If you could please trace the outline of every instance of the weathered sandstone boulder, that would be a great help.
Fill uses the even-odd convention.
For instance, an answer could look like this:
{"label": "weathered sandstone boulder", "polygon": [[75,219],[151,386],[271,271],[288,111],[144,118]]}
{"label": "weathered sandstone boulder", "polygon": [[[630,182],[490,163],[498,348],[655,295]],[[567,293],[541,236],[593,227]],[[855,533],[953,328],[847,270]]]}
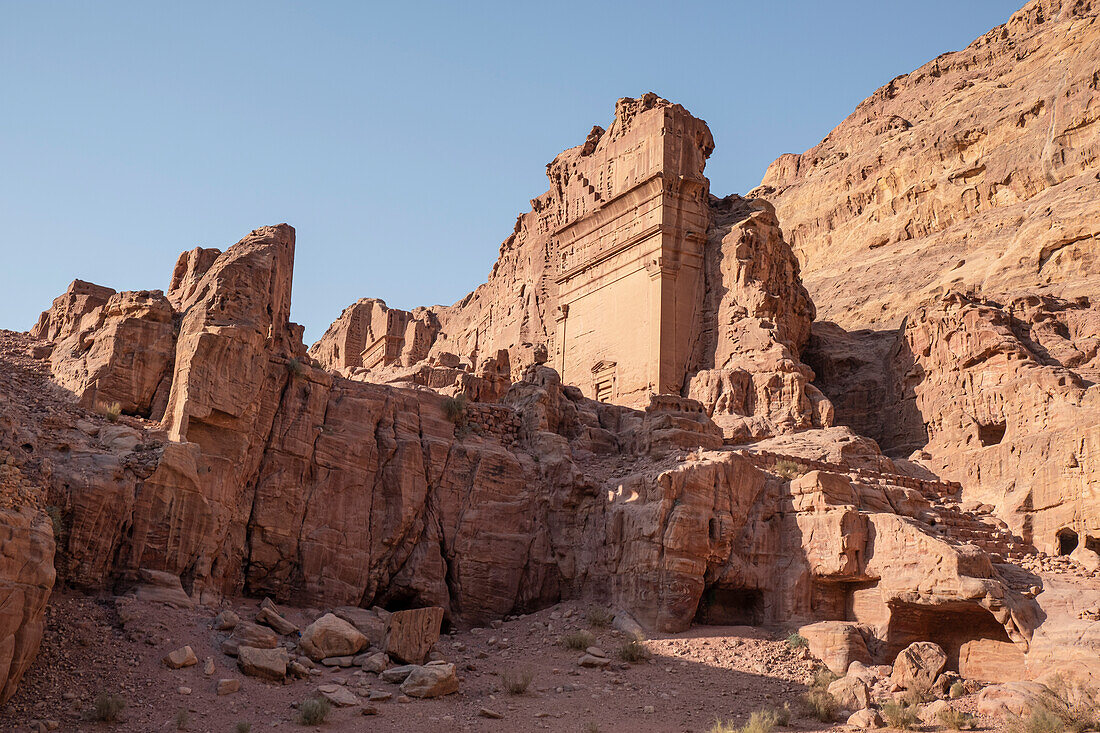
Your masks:
{"label": "weathered sandstone boulder", "polygon": [[947,661],[947,654],[937,645],[930,642],[914,642],[900,652],[893,663],[892,682],[903,689],[923,691],[929,690],[936,679],[945,668]]}
{"label": "weathered sandstone boulder", "polygon": [[845,676],[830,683],[827,690],[835,699],[838,705],[844,710],[857,711],[870,707],[870,697],[867,684],[857,677]]}
{"label": "weathered sandstone boulder", "polygon": [[240,646],[237,656],[238,666],[243,674],[273,681],[282,681],[286,676],[288,656],[286,649],[282,648],[257,648],[249,646]]}
{"label": "weathered sandstone boulder", "polygon": [[459,685],[454,664],[445,662],[433,662],[426,665],[414,667],[409,674],[401,684],[400,688],[403,693],[412,697],[427,698],[444,696],[458,691]]}
{"label": "weathered sandstone boulder", "polygon": [[279,641],[278,636],[269,628],[248,622],[239,622],[234,628],[231,635],[221,646],[223,653],[230,655],[238,655],[240,647],[245,646],[257,649],[271,649],[277,647]]}
{"label": "weathered sandstone boulder", "polygon": [[299,649],[311,659],[316,662],[328,657],[336,657],[356,654],[368,645],[366,637],[350,624],[329,612],[305,628],[299,641]]}
{"label": "weathered sandstone boulder", "polygon": [[162,660],[166,666],[172,669],[177,669],[197,664],[198,660],[193,650],[190,646],[184,646],[168,653]]}
{"label": "weathered sandstone boulder", "polygon": [[827,668],[835,674],[844,676],[853,662],[870,663],[871,659],[863,636],[856,624],[837,621],[822,621],[800,627],[798,633],[807,640],[811,654],[824,662]]}
{"label": "weathered sandstone boulder", "polygon": [[392,614],[387,621],[385,638],[383,646],[386,653],[390,656],[406,663],[421,664],[425,661],[434,644],[438,641],[442,622],[444,617],[444,609],[439,607],[426,608],[398,611]]}

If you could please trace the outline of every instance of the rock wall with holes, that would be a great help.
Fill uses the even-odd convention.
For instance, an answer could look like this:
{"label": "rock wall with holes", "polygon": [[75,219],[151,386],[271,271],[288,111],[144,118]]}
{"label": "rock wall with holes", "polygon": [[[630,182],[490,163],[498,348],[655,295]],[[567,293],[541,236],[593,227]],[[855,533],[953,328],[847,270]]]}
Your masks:
{"label": "rock wall with holes", "polygon": [[1072,0],[1032,0],[1008,20],[957,52],[943,54],[912,72],[896,77],[865,100],[817,145],[801,154],[785,154],[772,163],[754,195],[773,203],[787,238],[801,262],[806,283],[823,320],[834,321],[848,330],[893,328],[920,303],[951,288],[974,291],[996,299],[1021,287],[1068,299],[1100,292],[1100,219],[1094,202],[1100,197],[1100,25],[1095,2]]}

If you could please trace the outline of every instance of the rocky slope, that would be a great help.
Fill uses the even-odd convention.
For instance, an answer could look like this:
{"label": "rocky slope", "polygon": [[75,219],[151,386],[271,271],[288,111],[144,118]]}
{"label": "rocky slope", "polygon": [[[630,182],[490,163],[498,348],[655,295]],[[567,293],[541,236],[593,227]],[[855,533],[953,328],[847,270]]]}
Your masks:
{"label": "rocky slope", "polygon": [[[450,625],[465,627],[575,599],[595,600],[653,631],[676,632],[701,624],[812,626],[806,633],[866,662],[888,662],[914,641],[935,641],[950,668],[990,682],[1005,668],[1032,677],[1066,663],[1093,675],[1100,638],[1065,613],[1082,613],[1063,588],[1044,605],[1041,551],[1069,556],[1078,568],[1100,569],[1096,458],[1100,450],[1100,312],[1095,252],[1097,20],[1089,2],[1036,1],[963,51],[943,57],[877,92],[813,151],[779,159],[752,198],[710,196],[703,169],[714,143],[704,122],[656,95],[618,101],[615,120],[548,165],[549,188],[517,222],[487,282],[454,306],[398,311],[370,298],[357,301],[308,352],[290,313],[296,233],[287,224],[258,229],[224,251],[200,248],[181,254],[166,291],[121,292],[75,280],[28,333],[0,337],[0,525],[5,528],[0,578],[0,698],[11,696],[38,645],[54,573],[74,589],[125,594],[186,609],[249,594],[295,603],[398,609],[437,605]],[[597,400],[549,366],[557,352],[558,275],[575,254],[557,235],[644,184],[691,209],[669,213],[700,275],[688,306],[690,348],[675,356],[678,388],[631,408]],[[650,160],[647,133],[676,139],[666,157]],[[624,243],[649,233],[643,199]],[[655,282],[683,263],[642,262]],[[1063,653],[1069,637],[1085,652]]]}
{"label": "rocky slope", "polygon": [[815,325],[805,358],[818,375],[815,383],[833,402],[837,422],[875,439],[893,457],[911,456],[941,476],[961,481],[968,500],[993,505],[1017,532],[1048,552],[1100,545],[1100,515],[1094,502],[1097,448],[1097,335],[1100,331],[1100,268],[1096,201],[1100,193],[1100,95],[1096,83],[1100,60],[1100,20],[1092,2],[1034,2],[960,52],[946,54],[877,91],[812,150],[777,159],[754,194],[774,204],[823,319]]}
{"label": "rocky slope", "polygon": [[848,328],[894,328],[918,303],[952,289],[970,290],[994,298],[1020,288],[1069,299],[1098,292],[1100,222],[1095,204],[1100,194],[1098,171],[1100,151],[1100,21],[1096,4],[1087,0],[1032,0],[1006,23],[986,33],[961,51],[944,54],[876,91],[816,146],[803,153],[783,155],[771,165],[755,195],[771,202],[803,267],[804,279],[822,318]]}
{"label": "rocky slope", "polygon": [[[588,400],[546,366],[531,365],[497,403],[451,403],[433,391],[351,381],[310,365],[297,328],[287,320],[295,233],[285,225],[257,230],[200,268],[181,255],[183,277],[166,296],[155,292],[114,294],[75,319],[73,288],[41,321],[56,343],[13,338],[8,357],[26,360],[47,395],[46,369],[75,392],[76,404],[54,408],[33,439],[35,455],[58,466],[48,495],[60,518],[59,570],[65,582],[85,589],[114,588],[202,603],[245,592],[299,602],[389,606],[441,605],[452,623],[475,623],[577,597],[596,597],[630,612],[647,627],[675,632],[708,617],[731,623],[784,623],[832,616],[858,599],[860,620],[885,654],[913,639],[913,618],[945,608],[982,619],[975,633],[1026,645],[1038,619],[1033,600],[977,546],[937,534],[956,511],[942,504],[954,488],[900,476],[872,445],[777,472],[777,454],[720,451],[723,435],[698,401],[674,396],[656,396],[644,412]],[[792,272],[790,260],[769,264],[766,248],[758,258],[761,271]],[[155,349],[135,348],[143,336],[167,323]],[[159,424],[129,413],[163,402]],[[168,381],[137,377],[160,372],[164,350],[171,354]],[[117,400],[99,413],[82,407],[106,394]],[[989,553],[1010,551],[988,527]],[[746,358],[736,363],[752,384],[754,361]],[[907,575],[913,542],[926,548]],[[775,227],[765,207],[754,227]],[[98,374],[96,380],[65,381],[76,372]],[[156,307],[127,309],[115,303],[157,303]],[[796,343],[803,333],[762,341]],[[956,649],[971,638],[941,640]]]}

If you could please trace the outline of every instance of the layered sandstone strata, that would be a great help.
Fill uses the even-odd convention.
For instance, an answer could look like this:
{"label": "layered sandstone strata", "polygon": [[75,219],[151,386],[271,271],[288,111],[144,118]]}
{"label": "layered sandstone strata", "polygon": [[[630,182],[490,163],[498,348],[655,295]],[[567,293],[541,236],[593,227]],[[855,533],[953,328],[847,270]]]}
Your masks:
{"label": "layered sandstone strata", "polygon": [[55,523],[60,518],[47,513],[43,486],[25,473],[26,448],[32,447],[24,430],[16,420],[18,408],[10,403],[6,397],[0,395],[0,703],[6,702],[14,693],[24,673],[35,658],[43,635],[46,605],[54,584]]}
{"label": "layered sandstone strata", "polygon": [[325,367],[356,379],[397,384],[416,384],[494,401],[533,363],[546,363],[590,399],[643,408],[652,394],[684,395],[700,400],[730,441],[744,441],[831,423],[831,406],[810,383],[814,374],[800,359],[815,311],[800,278],[798,263],[782,235],[773,208],[760,200],[711,197],[703,169],[714,145],[708,126],[679,106],[650,94],[638,99],[620,99],[610,128],[593,128],[584,144],[563,152],[546,168],[551,190],[532,201],[532,211],[520,216],[486,283],[453,306],[400,311],[368,298],[349,306],[308,353]]}
{"label": "layered sandstone strata", "polygon": [[895,327],[919,303],[953,289],[977,289],[988,298],[1024,288],[1065,298],[1094,294],[1100,289],[1100,220],[1095,203],[1100,196],[1097,161],[1100,150],[1100,106],[1097,102],[1097,69],[1100,62],[1100,23],[1094,3],[1065,0],[1032,0],[1003,25],[988,32],[961,51],[943,54],[911,73],[897,77],[864,101],[818,145],[803,153],[783,155],[772,164],[754,195],[770,200],[802,265],[804,278],[823,319],[834,321],[847,329]]}
{"label": "layered sandstone strata", "polygon": [[[168,404],[160,425],[124,416],[117,424],[100,417],[41,420],[34,451],[54,466],[49,500],[60,509],[59,567],[67,582],[89,588],[138,586],[149,578],[178,579],[193,603],[243,591],[308,603],[442,607],[452,622],[475,623],[578,596],[602,598],[654,628],[679,631],[694,622],[783,623],[843,617],[858,625],[881,658],[913,640],[933,635],[951,650],[982,638],[1026,646],[1038,618],[1033,601],[1014,587],[981,547],[942,536],[937,529],[962,520],[938,505],[953,487],[904,477],[869,444],[836,453],[832,463],[804,460],[792,474],[773,453],[730,452],[703,402],[672,395],[653,396],[643,411],[592,400],[546,365],[530,365],[497,403],[450,404],[437,392],[350,380],[313,366],[288,315],[295,233],[285,225],[260,229],[200,266],[194,253],[184,253],[169,295],[180,333],[163,336],[172,351]],[[734,238],[719,237],[738,285],[711,299],[707,317],[726,324],[728,313],[743,310],[755,340],[731,350],[720,332],[712,339],[724,365],[746,369],[745,354],[794,348],[805,339],[809,306],[791,258],[768,262],[779,242],[768,208],[737,200],[726,203],[731,218],[718,226],[727,236],[736,222],[748,222]],[[119,327],[92,309],[81,337],[117,354],[144,331]],[[965,621],[966,634],[944,635],[944,618]],[[851,441],[833,431],[815,431],[829,444]],[[69,352],[54,348],[49,367],[55,371]],[[756,295],[764,282],[783,303]],[[162,297],[122,293],[119,302]],[[68,389],[91,391],[92,382],[73,382]]]}
{"label": "layered sandstone strata", "polygon": [[910,455],[933,473],[962,483],[968,501],[992,505],[1014,530],[1044,552],[1068,554],[1079,547],[1100,550],[1100,515],[1094,498],[1098,489],[1096,463],[1100,450],[1100,388],[1096,384],[1100,342],[1100,310],[1094,300],[1082,296],[1071,301],[1025,293],[999,302],[952,292],[913,311],[899,330],[846,332],[833,324],[816,324],[807,358],[821,376],[819,383],[836,405],[838,420],[878,440],[885,450],[900,458]]}

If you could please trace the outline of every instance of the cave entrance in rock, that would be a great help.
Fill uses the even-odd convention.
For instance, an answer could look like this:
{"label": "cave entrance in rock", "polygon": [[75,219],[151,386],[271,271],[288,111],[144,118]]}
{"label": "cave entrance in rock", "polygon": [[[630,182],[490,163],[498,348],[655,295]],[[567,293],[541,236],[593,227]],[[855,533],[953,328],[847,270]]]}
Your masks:
{"label": "cave entrance in rock", "polygon": [[764,608],[763,592],[761,590],[718,586],[714,586],[705,590],[697,608],[694,623],[704,625],[758,626],[763,622]]}
{"label": "cave entrance in rock", "polygon": [[1079,541],[1079,536],[1075,531],[1069,528],[1061,528],[1056,534],[1059,555],[1068,555],[1078,548]]}
{"label": "cave entrance in rock", "polygon": [[946,652],[948,669],[958,672],[961,647],[968,642],[980,640],[1012,642],[1003,625],[999,623],[988,610],[975,605],[939,606],[920,606],[905,604],[889,604],[890,618],[886,636],[886,652],[888,656],[884,663],[892,663],[898,653],[911,643],[918,641],[930,641],[936,643]]}
{"label": "cave entrance in rock", "polygon": [[978,429],[978,433],[979,441],[983,447],[993,446],[998,444],[1003,440],[1007,427],[1005,422],[979,424]]}

